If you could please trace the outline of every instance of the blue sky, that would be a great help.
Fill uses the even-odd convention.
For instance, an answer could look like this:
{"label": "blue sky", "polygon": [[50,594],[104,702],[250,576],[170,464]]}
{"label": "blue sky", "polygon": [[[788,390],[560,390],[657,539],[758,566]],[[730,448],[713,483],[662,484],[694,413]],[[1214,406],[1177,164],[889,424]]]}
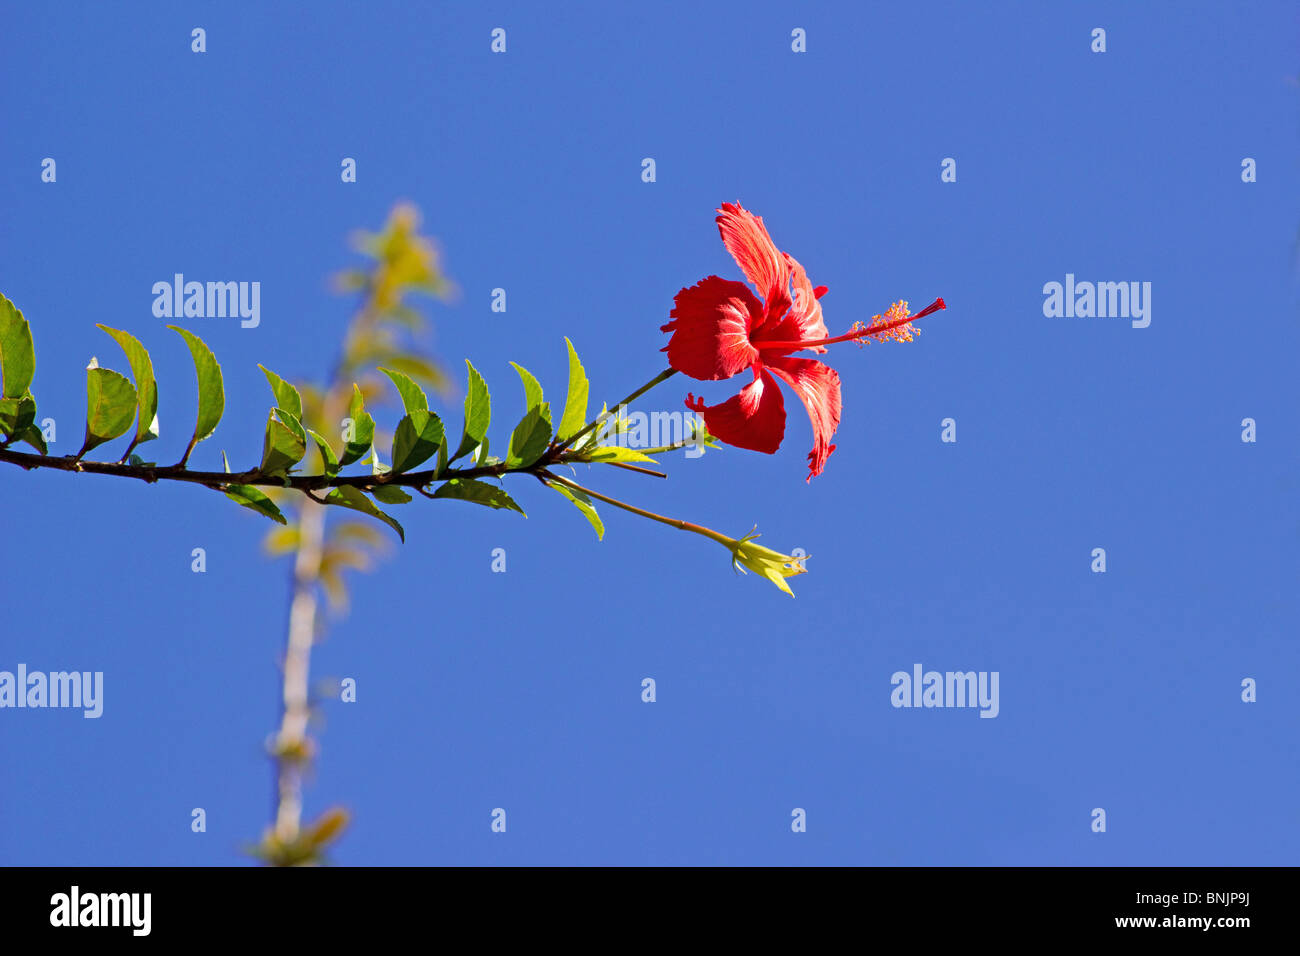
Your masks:
{"label": "blue sky", "polygon": [[[326,371],[350,312],[326,280],[355,259],[346,236],[379,225],[397,199],[417,203],[462,294],[452,305],[430,304],[439,356],[452,368],[470,357],[506,409],[519,397],[510,359],[525,364],[557,395],[565,384],[565,334],[579,347],[597,396],[614,400],[659,371],[672,295],[710,273],[740,279],[712,224],[719,202],[742,201],[830,292],[822,301],[833,335],[901,300],[947,299],[916,341],[831,352],[844,384],[844,418],[825,474],[805,484],[808,420],[791,396],[786,443],[773,457],[733,449],[668,462],[669,481],[593,470],[587,483],[655,510],[814,555],[792,600],[756,577],[734,577],[720,547],[605,508],[603,543],[562,499],[525,478],[509,484],[530,517],[439,501],[404,506],[408,543],[353,584],[351,614],[331,624],[313,673],[358,680],[358,702],[327,704],[308,814],[343,803],[356,817],[333,857],[341,864],[1288,864],[1297,860],[1297,515],[1296,16],[1291,4],[905,5],[661,4],[643,7],[375,3],[212,7],[200,4],[70,5],[6,9],[0,36],[0,288],[33,323],[40,411],[59,423],[54,455],[75,453],[83,423],[85,362],[126,365],[96,321],[135,332],[151,350],[161,386],[162,460],[181,455],[195,406],[185,345],[152,315],[152,283],[173,276],[261,281],[261,325],[190,319],[223,363],[226,418],[192,463],[255,460],[269,395],[256,363],[297,378]],[[259,551],[267,522],[207,491],[6,467],[0,669],[104,671],[104,716],[56,710],[0,710],[0,861],[15,864],[235,864],[270,816],[270,771],[260,744],[275,725],[288,570]],[[924,669],[999,672],[1000,713],[891,707],[891,674]],[[1043,285],[1081,280],[1151,282],[1151,322],[1043,316]],[[645,409],[677,409],[689,389],[717,403],[736,387],[674,379],[651,394]],[[343,156],[358,159],[358,183],[339,182]],[[190,52],[191,28],[207,30],[207,53]],[[57,183],[40,182],[42,158],[57,159]],[[491,549],[506,548],[508,572],[491,573]],[[207,550],[207,573],[190,572],[192,548]],[[507,30],[507,53],[489,52],[494,27]],[[207,833],[190,832],[193,807],[207,810]],[[790,832],[794,807],[807,810],[807,833]],[[1258,681],[1258,702],[1241,702],[1242,679]],[[495,287],[508,290],[508,312],[489,309]],[[507,833],[490,832],[495,807],[507,809]],[[642,678],[657,680],[657,702],[641,702]],[[939,181],[945,157],[957,160],[957,182]],[[1258,182],[1241,182],[1243,158],[1257,161]],[[791,52],[793,28],[806,29],[807,53]],[[1106,548],[1107,572],[1089,570],[1095,547]],[[1090,51],[1093,28],[1106,29],[1106,53]],[[1095,807],[1107,810],[1107,833],[1090,830]],[[641,181],[642,158],[656,159],[656,182]],[[456,430],[459,400],[438,407]]]}

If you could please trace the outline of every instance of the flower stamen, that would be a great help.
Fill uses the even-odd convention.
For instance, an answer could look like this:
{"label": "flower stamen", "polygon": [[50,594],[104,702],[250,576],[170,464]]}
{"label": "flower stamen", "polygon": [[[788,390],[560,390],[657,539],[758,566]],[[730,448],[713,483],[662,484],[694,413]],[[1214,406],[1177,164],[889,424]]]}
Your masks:
{"label": "flower stamen", "polygon": [[920,331],[911,327],[911,322],[947,307],[940,297],[916,315],[909,315],[907,300],[895,302],[885,314],[873,316],[871,324],[856,322],[848,333],[840,336],[813,340],[791,341],[758,341],[753,343],[761,350],[778,350],[786,352],[834,344],[846,341],[857,341],[860,345],[862,339],[871,338],[880,341],[891,339],[898,341],[909,341]]}

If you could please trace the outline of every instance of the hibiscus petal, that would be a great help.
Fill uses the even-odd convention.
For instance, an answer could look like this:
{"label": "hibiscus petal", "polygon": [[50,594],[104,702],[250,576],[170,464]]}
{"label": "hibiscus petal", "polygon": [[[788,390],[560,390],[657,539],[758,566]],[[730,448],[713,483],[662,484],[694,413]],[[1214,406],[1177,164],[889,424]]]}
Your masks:
{"label": "hibiscus petal", "polygon": [[742,271],[764,298],[768,316],[774,318],[781,317],[790,306],[789,292],[790,268],[783,255],[777,249],[765,228],[761,219],[737,204],[723,203],[716,218],[722,240]]}
{"label": "hibiscus petal", "polygon": [[749,342],[749,329],[762,314],[762,304],[743,283],[710,276],[676,294],[671,321],[661,327],[662,331],[673,333],[667,346],[660,351],[667,351],[671,367],[696,379],[715,380],[728,378],[750,367],[759,354]]}
{"label": "hibiscus petal", "polygon": [[755,366],[755,380],[731,398],[716,406],[705,407],[702,400],[690,395],[686,403],[687,407],[702,414],[708,431],[722,442],[737,447],[771,454],[778,450],[783,438],[786,418],[783,399],[778,384],[762,366]]}
{"label": "hibiscus petal", "polygon": [[839,376],[834,370],[815,360],[787,356],[769,359],[767,366],[790,385],[803,401],[812,423],[814,447],[809,454],[810,471],[807,481],[822,472],[825,462],[836,446],[830,442],[840,422],[841,410],[841,392]]}
{"label": "hibiscus petal", "polygon": [[[793,289],[793,303],[790,309],[779,322],[769,322],[753,335],[753,344],[761,350],[765,340],[780,342],[803,341],[828,338],[829,333],[825,324],[819,299],[828,290],[823,286],[813,288],[802,265],[787,253],[782,253],[791,268],[791,278]],[[821,345],[806,349],[814,353],[823,353],[828,350]]]}

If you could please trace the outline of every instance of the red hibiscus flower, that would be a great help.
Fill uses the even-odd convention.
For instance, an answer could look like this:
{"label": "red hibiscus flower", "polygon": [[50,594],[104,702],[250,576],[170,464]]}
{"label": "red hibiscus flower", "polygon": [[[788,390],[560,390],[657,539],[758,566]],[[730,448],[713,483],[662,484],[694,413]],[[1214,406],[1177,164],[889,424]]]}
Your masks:
{"label": "red hibiscus flower", "polygon": [[755,295],[743,283],[710,276],[676,294],[671,319],[661,330],[673,333],[665,350],[672,368],[698,380],[721,380],[751,370],[754,380],[730,399],[711,407],[688,393],[687,407],[702,414],[708,431],[728,445],[773,454],[783,441],[786,418],[783,398],[773,375],[785,381],[803,402],[811,420],[814,440],[808,479],[821,473],[835,445],[830,443],[842,415],[839,374],[817,360],[792,356],[798,351],[826,353],[826,346],[840,342],[890,339],[909,342],[917,331],[909,323],[946,306],[941,298],[914,316],[909,314],[906,302],[897,302],[883,315],[874,316],[870,325],[857,322],[847,334],[829,338],[819,300],[827,291],[826,286],[813,287],[799,261],[777,249],[760,219],[737,204],[723,203],[716,218],[724,245],[762,298]]}

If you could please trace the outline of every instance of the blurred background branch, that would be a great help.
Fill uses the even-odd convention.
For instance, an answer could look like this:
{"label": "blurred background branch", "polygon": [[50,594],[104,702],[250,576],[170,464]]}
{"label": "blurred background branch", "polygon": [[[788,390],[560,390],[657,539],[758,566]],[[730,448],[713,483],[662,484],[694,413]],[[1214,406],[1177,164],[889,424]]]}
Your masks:
{"label": "blurred background branch", "polygon": [[[308,731],[318,702],[310,687],[311,649],[323,634],[322,598],[336,615],[346,611],[348,594],[344,571],[369,571],[387,544],[381,532],[369,524],[349,519],[327,521],[326,508],[298,494],[272,494],[290,522],[269,532],[263,544],[269,555],[291,559],[291,599],[283,664],[282,713],[279,729],[267,741],[274,768],[273,816],[254,854],[273,866],[322,863],[324,850],[346,827],[349,815],[340,807],[332,807],[309,824],[303,824],[303,788],[318,750]],[[334,278],[339,293],[359,295],[360,303],[349,323],[334,367],[323,380],[295,382],[302,395],[304,420],[322,435],[337,436],[349,427],[346,419],[355,382],[368,405],[385,402],[393,385],[375,367],[397,368],[422,385],[446,396],[451,380],[429,350],[430,324],[426,316],[407,302],[411,296],[421,295],[447,301],[455,290],[442,272],[439,252],[431,239],[419,234],[420,216],[412,205],[398,204],[379,233],[357,233],[352,244],[368,261],[365,267],[345,270]],[[389,446],[392,437],[375,435],[375,448]],[[379,468],[376,450],[371,460]]]}

